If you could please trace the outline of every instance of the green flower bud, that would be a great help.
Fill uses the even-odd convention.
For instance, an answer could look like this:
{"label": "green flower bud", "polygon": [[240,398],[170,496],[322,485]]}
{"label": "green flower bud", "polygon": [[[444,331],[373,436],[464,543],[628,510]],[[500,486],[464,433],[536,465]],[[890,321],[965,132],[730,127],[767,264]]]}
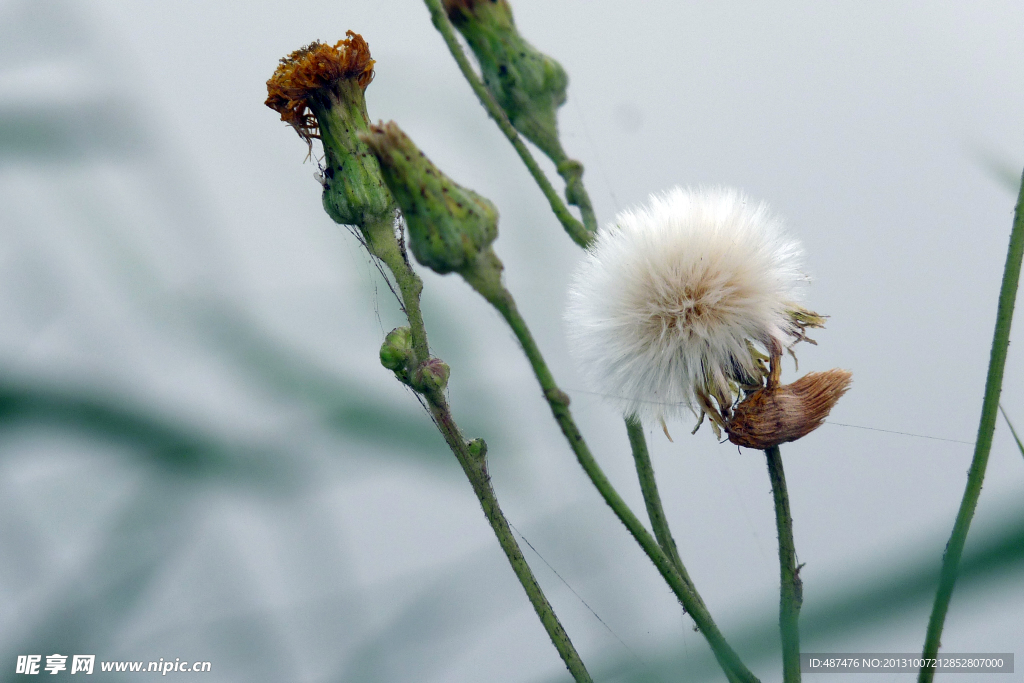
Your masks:
{"label": "green flower bud", "polygon": [[370,126],[370,132],[360,135],[379,161],[386,182],[402,210],[409,229],[411,249],[418,262],[441,274],[472,268],[478,257],[497,237],[498,212],[489,200],[455,183],[441,172],[415,145],[394,122]]}
{"label": "green flower bud", "polygon": [[399,373],[405,372],[413,356],[411,328],[407,327],[400,327],[391,331],[386,337],[379,352],[381,364],[386,368]]}
{"label": "green flower bud", "polygon": [[450,374],[450,367],[438,358],[432,358],[418,366],[413,374],[410,386],[418,392],[423,393],[442,390],[446,387]]}
{"label": "green flower bud", "polygon": [[487,443],[481,438],[477,438],[470,441],[468,445],[469,454],[480,461],[486,457],[487,449]]}
{"label": "green flower bud", "polygon": [[519,34],[514,22],[511,8],[506,0],[442,0],[449,18],[466,39],[478,60],[485,83],[516,129],[558,163],[565,157],[558,139],[556,111],[565,101],[568,77],[563,68],[552,58],[538,51]]}
{"label": "green flower bud", "polygon": [[369,128],[364,93],[374,74],[368,46],[361,36],[349,31],[346,38],[332,46],[315,42],[283,58],[271,79],[267,82],[268,94],[266,105],[278,112],[312,148],[312,139],[321,139],[324,153],[323,184],[323,203],[326,211],[336,222],[365,228],[372,224],[391,223],[395,210],[394,200],[382,179],[378,162],[357,135]]}

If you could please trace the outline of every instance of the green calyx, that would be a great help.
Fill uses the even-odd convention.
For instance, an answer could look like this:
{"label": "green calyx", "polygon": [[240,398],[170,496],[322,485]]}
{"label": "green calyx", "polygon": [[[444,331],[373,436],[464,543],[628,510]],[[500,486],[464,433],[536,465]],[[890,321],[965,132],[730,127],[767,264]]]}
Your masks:
{"label": "green calyx", "polygon": [[398,203],[408,226],[412,252],[418,262],[442,274],[471,268],[479,256],[497,237],[497,210],[489,200],[455,183],[441,172],[415,145],[393,121],[386,124],[371,126],[369,131],[360,136],[379,161],[384,179]]}
{"label": "green calyx", "polygon": [[322,200],[326,212],[338,223],[364,227],[371,224],[393,221],[395,211],[394,199],[385,182],[378,161],[358,135],[367,132],[370,126],[362,89],[355,80],[338,81],[331,89],[318,92],[316,97],[310,99],[310,107],[318,121],[324,153],[323,184],[324,188]]}
{"label": "green calyx", "polygon": [[409,385],[418,392],[426,394],[443,390],[447,385],[450,374],[450,367],[438,358],[431,358],[425,362],[419,365],[413,373]]}
{"label": "green calyx", "polygon": [[558,136],[556,110],[565,102],[568,76],[558,62],[537,50],[520,35],[514,23],[511,8],[506,0],[444,0],[444,6],[451,21],[466,39],[479,61],[484,82],[517,130],[557,163],[565,158]]}

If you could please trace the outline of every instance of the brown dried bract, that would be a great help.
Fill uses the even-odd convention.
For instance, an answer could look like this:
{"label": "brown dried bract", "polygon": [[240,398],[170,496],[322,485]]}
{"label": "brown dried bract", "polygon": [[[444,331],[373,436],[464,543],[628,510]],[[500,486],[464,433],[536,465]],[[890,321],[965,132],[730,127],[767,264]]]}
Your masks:
{"label": "brown dried bract", "polygon": [[761,389],[752,393],[736,406],[735,410],[725,426],[730,442],[740,446],[762,450],[801,438],[819,427],[839,399],[849,388],[852,376],[848,370],[833,369],[822,373],[810,373],[791,384]]}
{"label": "brown dried bract", "polygon": [[267,81],[268,97],[264,104],[281,114],[281,119],[293,126],[300,136],[308,142],[319,137],[319,126],[309,107],[309,99],[317,91],[329,88],[342,79],[355,79],[363,90],[372,80],[374,75],[373,66],[375,62],[370,56],[368,45],[361,35],[348,30],[347,37],[332,46],[315,41],[281,59],[273,76]]}

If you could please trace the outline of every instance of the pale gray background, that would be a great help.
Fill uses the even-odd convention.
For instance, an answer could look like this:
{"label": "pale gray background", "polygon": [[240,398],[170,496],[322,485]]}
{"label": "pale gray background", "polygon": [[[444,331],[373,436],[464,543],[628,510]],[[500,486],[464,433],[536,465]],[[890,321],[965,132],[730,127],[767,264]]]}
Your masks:
{"label": "pale gray background", "polygon": [[[350,27],[365,36],[378,65],[367,98],[371,119],[395,119],[445,172],[494,201],[502,214],[498,249],[513,290],[602,465],[635,510],[643,509],[621,421],[575,375],[562,335],[561,314],[569,274],[580,257],[507,142],[477,104],[420,2],[4,0],[0,6],[0,365],[6,383],[97,395],[231,445],[223,459],[187,466],[70,425],[13,421],[0,436],[0,679],[12,678],[16,653],[93,652],[100,659],[209,659],[213,681],[565,681],[569,679],[513,577],[461,473],[413,399],[375,360],[382,334],[401,322],[396,305],[351,235],[324,215],[305,146],[261,101],[278,58],[313,39],[336,40]],[[1017,2],[609,2],[516,0],[516,22],[530,41],[562,62],[572,80],[560,121],[566,150],[586,163],[588,187],[601,220],[672,185],[729,184],[769,202],[806,246],[810,307],[832,316],[817,345],[800,347],[801,371],[849,367],[855,384],[831,417],[836,422],[970,442],[974,440],[1024,140],[1024,6]],[[426,314],[434,351],[452,365],[451,405],[467,434],[488,439],[494,485],[510,519],[573,590],[527,548],[525,553],[597,680],[683,680],[708,671],[707,648],[652,567],[585,479],[562,439],[509,332],[461,280],[424,273]],[[784,451],[807,614],[910,567],[937,565],[964,486],[971,445],[829,425]],[[670,521],[691,574],[726,635],[736,637],[762,681],[781,679],[773,638],[778,579],[774,520],[763,458],[677,424],[670,444],[658,429],[648,434]],[[1019,567],[955,594],[942,642],[946,651],[1024,652],[1024,590]],[[803,634],[808,651],[918,652],[930,605],[925,598],[851,628]],[[980,539],[1021,518],[1024,460],[1000,420],[974,531]],[[1024,428],[1023,359],[1011,345],[1002,404]]]}

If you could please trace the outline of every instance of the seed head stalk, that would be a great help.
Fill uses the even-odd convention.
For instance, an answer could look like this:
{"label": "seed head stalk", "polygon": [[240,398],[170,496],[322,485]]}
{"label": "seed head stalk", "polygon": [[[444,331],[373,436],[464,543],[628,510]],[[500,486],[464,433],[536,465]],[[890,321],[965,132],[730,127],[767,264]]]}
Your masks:
{"label": "seed head stalk", "polygon": [[675,563],[646,529],[611,484],[590,451],[569,410],[569,398],[558,386],[517,307],[511,293],[501,284],[499,267],[475,269],[462,273],[467,282],[495,307],[512,329],[529,361],[555,419],[582,467],[605,501],[646,553],[707,640],[717,660],[731,681],[754,683],[758,680],[743,663],[721,633],[696,590],[684,572],[680,572]]}
{"label": "seed head stalk", "polygon": [[652,528],[656,538],[664,553],[668,556],[684,581],[699,600],[700,598],[679,555],[664,512],[642,425],[637,417],[627,417],[626,422],[627,431],[641,489]]}
{"label": "seed head stalk", "polygon": [[780,630],[783,654],[784,683],[797,683],[801,680],[800,661],[800,647],[798,617],[802,602],[802,582],[799,576],[793,534],[792,517],[790,511],[788,495],[779,447],[774,445],[765,451],[774,499],[779,547],[780,573]]}
{"label": "seed head stalk", "polygon": [[[1013,315],[1024,253],[1024,175],[1020,187],[997,308],[997,314],[975,451],[969,471],[966,487],[951,535],[944,552],[939,584],[928,625],[922,656],[926,660],[934,659],[938,653],[944,622],[952,596],[967,535],[981,492],[996,423]],[[934,665],[921,668],[919,676],[920,683],[929,683],[934,677]]]}

